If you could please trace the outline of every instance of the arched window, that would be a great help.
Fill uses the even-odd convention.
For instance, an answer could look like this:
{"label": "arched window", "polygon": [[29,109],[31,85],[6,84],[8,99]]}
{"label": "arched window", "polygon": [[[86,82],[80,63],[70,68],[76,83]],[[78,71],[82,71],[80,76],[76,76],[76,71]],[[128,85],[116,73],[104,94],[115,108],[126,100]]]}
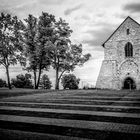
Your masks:
{"label": "arched window", "polygon": [[131,43],[129,41],[125,46],[125,57],[132,57],[133,55],[133,47]]}
{"label": "arched window", "polygon": [[129,29],[127,29],[127,35],[131,34],[130,33]]}

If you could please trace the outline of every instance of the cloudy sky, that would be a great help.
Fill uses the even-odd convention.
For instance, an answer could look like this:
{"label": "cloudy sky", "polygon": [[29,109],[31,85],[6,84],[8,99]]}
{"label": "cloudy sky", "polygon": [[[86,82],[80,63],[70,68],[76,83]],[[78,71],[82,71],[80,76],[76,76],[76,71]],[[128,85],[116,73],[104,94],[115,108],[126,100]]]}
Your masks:
{"label": "cloudy sky", "polygon": [[[30,13],[36,16],[40,16],[42,11],[47,12],[54,15],[57,19],[60,17],[68,22],[70,26],[73,31],[71,38],[72,42],[77,44],[82,43],[83,47],[84,53],[91,53],[92,57],[83,67],[76,68],[74,73],[81,79],[81,85],[95,85],[102,61],[104,57],[103,47],[101,45],[109,36],[121,23],[128,16],[130,16],[138,22],[140,23],[140,0],[0,0],[0,12],[7,12],[17,16],[21,19],[25,19]],[[15,66],[10,68],[10,75],[12,78],[21,73],[25,73],[20,66]],[[54,84],[55,73],[52,69],[47,73]],[[0,67],[0,78],[6,79],[5,69],[2,67]]]}

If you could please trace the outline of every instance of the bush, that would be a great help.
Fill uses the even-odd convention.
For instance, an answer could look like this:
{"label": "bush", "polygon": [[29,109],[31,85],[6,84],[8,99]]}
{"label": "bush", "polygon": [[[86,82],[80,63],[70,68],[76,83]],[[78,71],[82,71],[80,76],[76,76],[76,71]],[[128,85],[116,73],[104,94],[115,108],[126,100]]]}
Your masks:
{"label": "bush", "polygon": [[51,89],[52,85],[52,84],[49,78],[46,74],[44,74],[41,79],[40,82],[40,86],[44,89]]}
{"label": "bush", "polygon": [[5,80],[1,79],[0,80],[0,87],[6,87],[7,85]]}
{"label": "bush", "polygon": [[64,89],[78,89],[78,85],[80,81],[80,79],[79,78],[75,78],[77,77],[73,74],[67,74],[69,75],[65,75],[62,77],[62,81],[61,82]]}
{"label": "bush", "polygon": [[31,74],[26,73],[25,75],[21,74],[17,75],[15,79],[13,79],[15,78],[11,79],[11,83],[14,87],[19,88],[33,88],[32,82],[31,79]]}

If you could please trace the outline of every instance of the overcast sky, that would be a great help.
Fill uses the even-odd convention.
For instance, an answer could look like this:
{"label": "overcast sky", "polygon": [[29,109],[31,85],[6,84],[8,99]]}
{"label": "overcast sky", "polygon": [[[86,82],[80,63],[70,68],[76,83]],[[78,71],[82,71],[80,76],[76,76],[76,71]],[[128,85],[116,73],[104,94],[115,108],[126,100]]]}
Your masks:
{"label": "overcast sky", "polygon": [[[60,17],[68,22],[70,26],[73,31],[71,38],[73,43],[82,43],[83,47],[84,53],[91,53],[92,57],[83,67],[76,68],[74,73],[82,80],[82,84],[86,84],[95,85],[102,61],[104,57],[103,47],[101,45],[110,35],[121,23],[128,16],[132,17],[135,20],[140,23],[140,0],[0,0],[0,12],[7,12],[17,16],[21,19],[25,19],[30,13],[36,16],[40,16],[42,11],[47,12],[54,15],[57,19]],[[15,66],[10,68],[10,75],[13,79],[17,74],[23,73],[21,66]],[[47,73],[54,84],[55,73],[52,69]],[[2,67],[0,67],[0,78],[6,79],[5,69]]]}

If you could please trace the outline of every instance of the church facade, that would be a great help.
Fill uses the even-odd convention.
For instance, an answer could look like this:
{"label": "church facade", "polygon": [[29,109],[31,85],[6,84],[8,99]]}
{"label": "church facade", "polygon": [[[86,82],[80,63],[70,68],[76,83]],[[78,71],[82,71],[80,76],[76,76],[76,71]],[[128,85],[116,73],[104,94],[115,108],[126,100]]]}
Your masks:
{"label": "church facade", "polygon": [[114,89],[118,90],[125,89],[135,89],[139,90],[140,88],[140,24],[138,23],[130,17],[127,17],[122,23],[113,33],[103,44],[104,50],[104,58],[99,74],[96,84],[96,88],[105,89]]}

